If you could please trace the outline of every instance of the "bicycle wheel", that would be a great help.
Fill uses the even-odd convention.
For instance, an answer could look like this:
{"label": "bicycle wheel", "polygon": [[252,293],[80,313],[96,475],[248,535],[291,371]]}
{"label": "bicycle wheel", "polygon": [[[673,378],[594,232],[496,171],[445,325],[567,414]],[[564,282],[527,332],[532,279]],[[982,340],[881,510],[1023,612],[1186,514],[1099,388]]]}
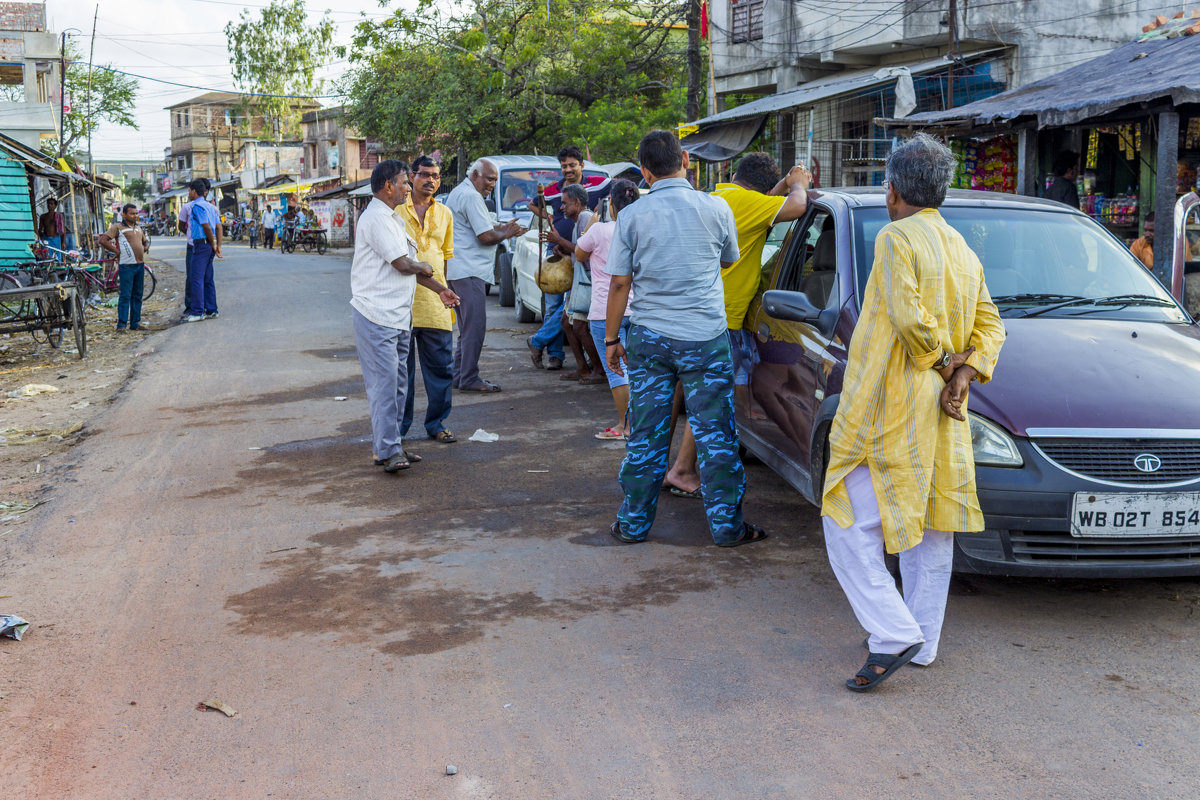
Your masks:
{"label": "bicycle wheel", "polygon": [[309,236],[305,236],[300,239],[301,247],[305,253],[311,252],[313,245],[311,238]]}
{"label": "bicycle wheel", "polygon": [[85,327],[86,323],[83,303],[82,299],[78,293],[74,293],[71,300],[72,318],[72,326],[79,359],[85,358],[87,345]]}
{"label": "bicycle wheel", "polygon": [[[7,320],[14,320],[24,316],[28,301],[24,298],[12,298],[6,299],[0,294],[0,321]],[[5,273],[0,273],[0,291],[12,289],[21,288],[21,283],[15,276]]]}
{"label": "bicycle wheel", "polygon": [[318,235],[316,245],[318,254],[324,255],[327,249],[327,240],[325,235],[323,232]]}
{"label": "bicycle wheel", "polygon": [[144,284],[142,296],[143,302],[149,299],[154,293],[156,286],[156,279],[153,272],[148,266],[144,266]]}
{"label": "bicycle wheel", "polygon": [[51,347],[56,349],[61,345],[64,319],[65,315],[63,304],[60,298],[56,296],[37,298],[36,304],[39,317],[42,323],[42,331]]}

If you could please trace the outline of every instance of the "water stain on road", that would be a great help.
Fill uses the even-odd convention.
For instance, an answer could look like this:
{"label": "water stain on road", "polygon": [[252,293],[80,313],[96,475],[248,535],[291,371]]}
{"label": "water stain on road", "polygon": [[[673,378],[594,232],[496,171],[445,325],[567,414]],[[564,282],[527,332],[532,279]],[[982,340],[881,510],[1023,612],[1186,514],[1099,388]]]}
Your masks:
{"label": "water stain on road", "polygon": [[474,520],[460,520],[453,531],[439,530],[437,522],[418,515],[399,522],[391,518],[325,532],[311,538],[314,546],[267,561],[266,566],[277,575],[272,582],[226,599],[226,608],[240,615],[239,633],[287,638],[307,634],[332,634],[342,643],[369,643],[389,655],[406,656],[434,653],[465,645],[484,636],[497,625],[521,619],[571,620],[593,613],[627,611],[673,603],[686,593],[709,591],[717,584],[740,580],[708,565],[685,564],[632,571],[623,582],[597,580],[579,585],[572,582],[569,596],[554,596],[531,590],[521,573],[496,571],[492,554],[478,555],[479,540],[460,541],[445,534],[469,529]]}
{"label": "water stain on road", "polygon": [[253,395],[209,401],[198,405],[178,407],[165,407],[160,410],[190,414],[201,414],[215,410],[220,411],[238,408],[248,408],[277,405],[312,400],[330,399],[336,396],[349,396],[365,394],[361,375],[327,381],[313,385],[279,390]]}

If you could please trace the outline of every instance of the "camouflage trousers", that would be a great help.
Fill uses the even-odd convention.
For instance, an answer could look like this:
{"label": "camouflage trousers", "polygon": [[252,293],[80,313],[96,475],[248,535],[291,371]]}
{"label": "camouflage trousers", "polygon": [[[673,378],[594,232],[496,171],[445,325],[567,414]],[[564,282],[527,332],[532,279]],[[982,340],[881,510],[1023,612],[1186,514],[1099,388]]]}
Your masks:
{"label": "camouflage trousers", "polygon": [[647,536],[655,518],[657,502],[668,467],[671,413],[676,382],[682,384],[687,413],[696,441],[704,507],[714,540],[718,543],[734,540],[743,533],[742,502],[745,489],[745,474],[739,455],[733,404],[733,369],[727,332],[709,341],[683,341],[664,336],[634,324],[627,335],[627,363],[630,382],[630,432],[619,478],[625,497],[617,516],[624,533],[642,540]]}

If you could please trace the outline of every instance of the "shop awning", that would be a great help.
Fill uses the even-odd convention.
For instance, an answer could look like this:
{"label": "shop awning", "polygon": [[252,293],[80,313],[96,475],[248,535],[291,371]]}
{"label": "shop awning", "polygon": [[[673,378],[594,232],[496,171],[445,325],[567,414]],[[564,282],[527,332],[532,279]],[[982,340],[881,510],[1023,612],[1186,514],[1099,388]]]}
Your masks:
{"label": "shop awning", "polygon": [[314,185],[341,179],[339,175],[330,175],[315,178],[300,180],[288,183],[279,184],[264,188],[248,190],[250,194],[269,196],[298,193],[303,191]]}
{"label": "shop awning", "polygon": [[936,128],[964,128],[1016,124],[1022,121],[1036,121],[1037,127],[1064,126],[1104,117],[1127,107],[1159,102],[1175,106],[1200,102],[1200,36],[1181,36],[1174,38],[1155,38],[1127,43],[1106,54],[1039,81],[962,106],[941,111],[916,114],[904,119],[878,120],[888,127]]}
{"label": "shop awning", "polygon": [[[681,139],[681,146],[692,155],[707,160],[726,160],[743,151],[760,132],[769,114],[788,109],[805,107],[838,96],[856,93],[891,83],[901,78],[946,68],[950,62],[940,57],[923,61],[854,71],[845,71],[811,81],[789,90],[758,99],[681,126],[699,128],[696,132]],[[1004,47],[968,54],[967,59],[1000,52]]]}

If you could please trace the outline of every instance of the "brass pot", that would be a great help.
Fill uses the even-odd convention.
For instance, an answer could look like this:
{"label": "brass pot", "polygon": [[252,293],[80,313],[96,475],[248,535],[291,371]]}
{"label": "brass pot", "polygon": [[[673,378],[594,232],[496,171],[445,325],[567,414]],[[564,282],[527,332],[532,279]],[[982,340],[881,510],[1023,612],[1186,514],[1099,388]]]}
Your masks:
{"label": "brass pot", "polygon": [[561,294],[570,291],[573,283],[574,273],[573,264],[571,260],[556,254],[544,260],[539,273],[537,282],[540,289],[546,294]]}

